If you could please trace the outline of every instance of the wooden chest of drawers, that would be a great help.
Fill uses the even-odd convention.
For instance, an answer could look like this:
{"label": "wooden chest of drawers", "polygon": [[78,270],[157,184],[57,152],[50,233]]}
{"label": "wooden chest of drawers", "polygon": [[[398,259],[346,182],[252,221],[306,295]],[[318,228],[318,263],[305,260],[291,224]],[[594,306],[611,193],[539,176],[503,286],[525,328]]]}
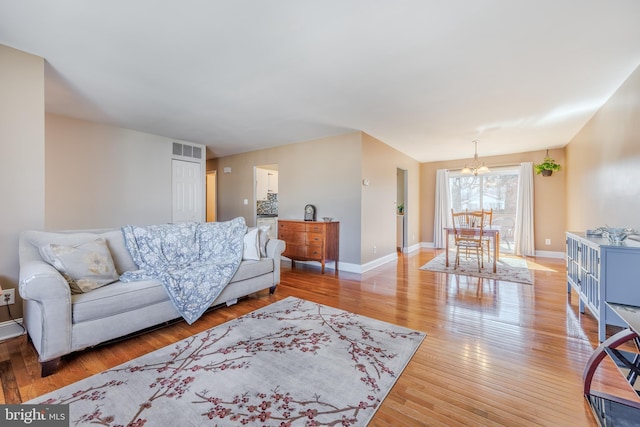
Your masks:
{"label": "wooden chest of drawers", "polygon": [[292,267],[295,267],[295,260],[312,261],[317,261],[321,263],[323,274],[325,267],[325,261],[330,260],[335,262],[335,271],[338,272],[339,244],[339,222],[325,222],[294,220],[284,220],[280,219],[278,222],[278,239],[282,240],[286,242],[286,248],[282,255],[292,260]]}

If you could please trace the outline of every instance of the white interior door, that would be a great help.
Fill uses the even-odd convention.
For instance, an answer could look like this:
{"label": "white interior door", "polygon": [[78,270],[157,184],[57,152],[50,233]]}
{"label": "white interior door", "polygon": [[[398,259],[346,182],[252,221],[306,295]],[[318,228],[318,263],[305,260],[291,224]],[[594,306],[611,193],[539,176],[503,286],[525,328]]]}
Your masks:
{"label": "white interior door", "polygon": [[190,221],[200,222],[204,222],[203,205],[203,181],[201,167],[200,163],[191,162],[173,159],[172,164],[172,220],[174,223]]}

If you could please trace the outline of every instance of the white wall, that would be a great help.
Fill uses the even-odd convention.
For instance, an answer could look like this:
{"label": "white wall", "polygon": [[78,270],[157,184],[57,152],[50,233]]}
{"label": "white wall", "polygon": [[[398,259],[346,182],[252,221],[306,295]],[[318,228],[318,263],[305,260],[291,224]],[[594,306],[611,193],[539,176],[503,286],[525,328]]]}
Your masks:
{"label": "white wall", "polygon": [[171,149],[172,139],[130,130],[55,115],[46,114],[46,215],[45,228],[50,229],[67,229],[117,227],[127,224],[146,224],[171,222]]}
{"label": "white wall", "polygon": [[[18,238],[21,230],[30,229],[42,229],[44,222],[44,162],[45,136],[44,121],[44,59],[0,45],[0,223],[0,283],[3,288],[16,288],[19,274],[18,257]],[[18,318],[22,316],[21,305],[16,291],[17,304],[12,307],[12,313]],[[8,320],[3,311],[0,315],[0,321]]]}

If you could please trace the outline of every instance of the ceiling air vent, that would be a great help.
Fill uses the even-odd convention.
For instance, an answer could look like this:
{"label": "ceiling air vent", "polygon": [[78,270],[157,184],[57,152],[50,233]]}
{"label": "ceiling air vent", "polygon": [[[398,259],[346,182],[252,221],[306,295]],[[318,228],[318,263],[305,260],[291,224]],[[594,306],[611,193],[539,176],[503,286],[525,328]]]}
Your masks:
{"label": "ceiling air vent", "polygon": [[183,144],[175,142],[173,142],[173,155],[193,158],[198,159],[202,159],[202,148],[198,146],[192,146],[187,144]]}

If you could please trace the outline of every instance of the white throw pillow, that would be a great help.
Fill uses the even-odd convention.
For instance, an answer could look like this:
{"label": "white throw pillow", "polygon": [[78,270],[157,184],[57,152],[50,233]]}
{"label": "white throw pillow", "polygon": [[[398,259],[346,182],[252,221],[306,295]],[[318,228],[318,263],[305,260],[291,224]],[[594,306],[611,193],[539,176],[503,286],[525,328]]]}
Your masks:
{"label": "white throw pillow", "polygon": [[68,282],[72,293],[76,294],[90,291],[97,288],[117,281],[119,277],[105,239],[100,238],[74,245],[47,244],[39,248],[42,257],[62,274]]}
{"label": "white throw pillow", "polygon": [[258,235],[259,229],[254,227],[255,228],[249,228],[247,232],[244,237],[244,241],[243,260],[260,260],[260,252]]}

